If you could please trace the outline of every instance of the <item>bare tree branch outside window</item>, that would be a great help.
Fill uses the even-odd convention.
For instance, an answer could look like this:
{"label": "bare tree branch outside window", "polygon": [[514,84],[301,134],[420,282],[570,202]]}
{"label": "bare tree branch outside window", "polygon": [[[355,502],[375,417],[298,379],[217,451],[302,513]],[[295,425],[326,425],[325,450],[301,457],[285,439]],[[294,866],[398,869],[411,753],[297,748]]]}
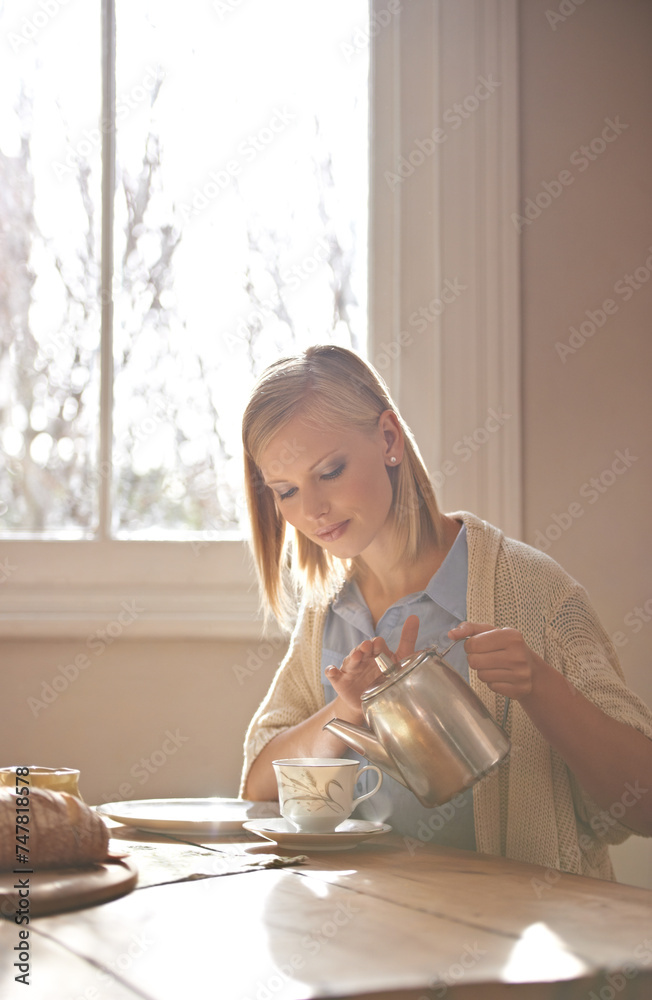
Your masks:
{"label": "bare tree branch outside window", "polygon": [[[366,3],[339,0],[328,7],[291,0],[196,5],[182,11],[172,2],[118,0],[116,7],[116,166],[114,258],[112,533],[117,537],[165,537],[238,530],[243,520],[239,420],[252,379],[274,358],[316,342],[333,341],[364,351],[366,315],[367,51],[345,44],[368,16]],[[99,378],[100,170],[101,132],[112,124],[98,121],[99,12],[94,4],[64,6],[29,40],[30,5],[8,0],[0,13],[0,58],[12,83],[0,95],[0,532],[92,536],[98,519],[97,484],[111,471],[98,466]],[[66,87],[66,74],[83,49],[77,91]]]}

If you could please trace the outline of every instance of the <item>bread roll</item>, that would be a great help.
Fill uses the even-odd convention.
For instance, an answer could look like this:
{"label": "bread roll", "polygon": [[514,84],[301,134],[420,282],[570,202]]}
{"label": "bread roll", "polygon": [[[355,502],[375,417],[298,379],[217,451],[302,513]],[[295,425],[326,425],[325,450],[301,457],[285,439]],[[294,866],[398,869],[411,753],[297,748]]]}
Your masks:
{"label": "bread roll", "polygon": [[[29,799],[27,810],[18,806],[16,792],[11,789],[0,789],[0,871],[27,868],[35,870],[68,867],[84,867],[107,858],[109,837],[108,830],[101,818],[80,800],[67,793],[33,788],[25,798]],[[28,816],[29,824],[16,823],[20,813]],[[21,863],[18,859],[17,848],[29,861]],[[28,838],[23,845],[24,834]]]}

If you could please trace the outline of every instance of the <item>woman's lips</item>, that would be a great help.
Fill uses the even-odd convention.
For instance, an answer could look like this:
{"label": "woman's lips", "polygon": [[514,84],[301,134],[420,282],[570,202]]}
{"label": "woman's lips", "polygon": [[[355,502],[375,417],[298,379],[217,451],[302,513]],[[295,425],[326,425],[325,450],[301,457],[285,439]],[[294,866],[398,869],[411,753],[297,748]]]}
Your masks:
{"label": "woman's lips", "polygon": [[335,541],[341,537],[347,529],[350,522],[348,519],[316,531],[316,534],[319,539],[324,542],[331,542]]}

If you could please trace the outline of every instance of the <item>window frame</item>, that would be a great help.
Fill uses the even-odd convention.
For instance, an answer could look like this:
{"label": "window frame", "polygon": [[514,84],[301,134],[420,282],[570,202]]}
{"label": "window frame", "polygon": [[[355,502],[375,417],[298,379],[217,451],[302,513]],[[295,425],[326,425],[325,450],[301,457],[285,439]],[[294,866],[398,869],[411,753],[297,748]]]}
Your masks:
{"label": "window frame", "polygon": [[[518,41],[516,0],[414,0],[409,4],[372,0],[370,7],[370,115],[369,360],[379,368],[412,429],[437,488],[442,509],[471,509],[515,537],[522,537],[522,502],[519,239],[510,216],[518,211]],[[246,540],[226,534],[210,540],[164,541],[113,540],[105,533],[95,540],[0,540],[0,638],[87,638],[100,630],[107,637],[257,639],[261,629],[256,582]],[[421,163],[414,151],[418,139],[424,149],[456,102],[474,93],[480,79],[498,81],[494,93]],[[463,283],[465,291],[420,333],[410,320],[420,308],[432,305],[447,280]],[[111,67],[116,51],[112,0],[102,0],[102,16],[109,25],[103,52],[104,103],[115,100]],[[103,338],[102,410],[106,417],[112,394],[111,340]],[[486,430],[473,461],[454,461],[457,446],[469,432]],[[104,218],[102,288],[111,289],[112,231]],[[103,151],[103,183],[113,186],[114,136],[107,131]],[[386,178],[409,155],[417,165],[408,177],[392,186]],[[498,432],[487,434],[488,413],[500,406],[504,418]],[[110,461],[110,424],[102,424],[102,461]],[[102,324],[112,324],[111,295],[102,295]],[[107,524],[109,477],[103,477],[102,524]]]}

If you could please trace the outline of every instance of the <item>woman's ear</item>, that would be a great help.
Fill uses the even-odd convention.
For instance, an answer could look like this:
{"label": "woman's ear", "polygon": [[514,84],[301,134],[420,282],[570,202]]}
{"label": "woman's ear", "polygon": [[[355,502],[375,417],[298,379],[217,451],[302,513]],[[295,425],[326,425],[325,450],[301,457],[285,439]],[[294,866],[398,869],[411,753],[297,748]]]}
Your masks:
{"label": "woman's ear", "polygon": [[386,409],[379,417],[378,426],[383,438],[385,464],[392,468],[398,466],[402,460],[404,449],[404,433],[396,413],[390,409]]}

